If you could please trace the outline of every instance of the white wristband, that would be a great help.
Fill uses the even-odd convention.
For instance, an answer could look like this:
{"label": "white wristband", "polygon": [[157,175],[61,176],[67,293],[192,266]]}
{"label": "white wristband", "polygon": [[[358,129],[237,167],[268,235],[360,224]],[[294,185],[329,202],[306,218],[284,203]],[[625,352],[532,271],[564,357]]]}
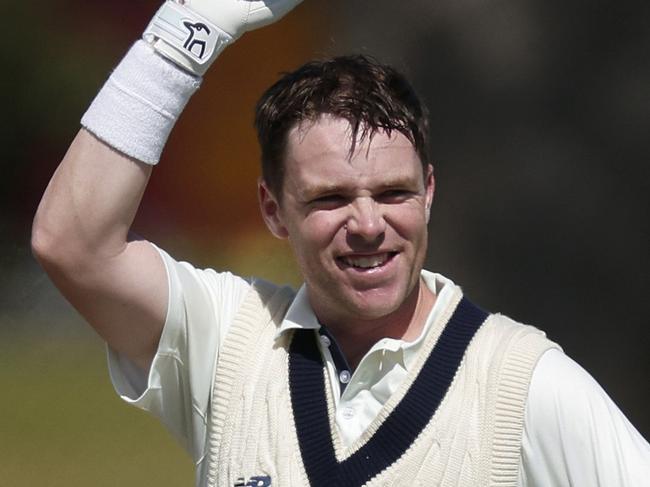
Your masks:
{"label": "white wristband", "polygon": [[148,164],[154,165],[159,161],[162,150],[175,123],[192,94],[199,88],[202,79],[192,75],[156,53],[150,45],[141,40],[135,43],[111,75],[81,119],[82,126],[118,151]]}

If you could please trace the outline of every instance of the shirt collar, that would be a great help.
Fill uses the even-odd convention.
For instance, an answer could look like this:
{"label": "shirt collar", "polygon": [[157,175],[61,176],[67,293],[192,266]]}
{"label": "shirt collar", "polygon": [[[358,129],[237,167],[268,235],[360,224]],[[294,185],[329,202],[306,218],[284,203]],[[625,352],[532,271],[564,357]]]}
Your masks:
{"label": "shirt collar", "polygon": [[[275,336],[276,339],[283,335],[286,331],[293,329],[309,329],[318,330],[321,326],[309,302],[306,286],[303,284],[298,291],[285,316]],[[438,295],[435,305],[427,320],[419,337],[412,342],[405,342],[402,340],[389,339],[389,342],[396,342],[388,347],[392,349],[417,347],[420,344],[436,314],[435,310],[440,309],[438,302],[441,298],[440,293],[442,289],[455,287],[452,281],[439,274],[424,270],[422,270],[421,275],[425,283],[434,294]]]}
{"label": "shirt collar", "polygon": [[420,334],[415,340],[408,342],[400,340],[403,357],[403,364],[407,370],[411,367],[426,337],[432,329],[434,323],[438,317],[449,305],[454,295],[455,284],[449,279],[439,274],[423,270],[421,275],[430,290],[436,294],[436,300],[427,318]]}
{"label": "shirt collar", "polygon": [[285,316],[275,336],[276,339],[283,335],[286,331],[293,329],[311,329],[318,330],[321,326],[317,319],[309,302],[306,286],[303,284],[298,291],[294,299],[289,307]]}

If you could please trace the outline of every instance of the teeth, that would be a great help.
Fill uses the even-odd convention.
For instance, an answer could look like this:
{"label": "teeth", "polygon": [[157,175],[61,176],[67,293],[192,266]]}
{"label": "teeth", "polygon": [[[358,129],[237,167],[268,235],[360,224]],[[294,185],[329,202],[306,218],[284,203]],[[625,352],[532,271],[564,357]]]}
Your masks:
{"label": "teeth", "polygon": [[363,257],[355,257],[349,256],[344,258],[344,262],[349,265],[358,268],[364,268],[364,269],[377,267],[381,265],[387,261],[389,254],[385,253],[379,255]]}

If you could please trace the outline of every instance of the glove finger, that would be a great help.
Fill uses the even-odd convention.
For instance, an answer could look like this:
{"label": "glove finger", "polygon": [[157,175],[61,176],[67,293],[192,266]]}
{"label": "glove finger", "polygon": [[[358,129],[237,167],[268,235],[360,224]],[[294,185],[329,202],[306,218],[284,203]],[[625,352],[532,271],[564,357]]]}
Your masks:
{"label": "glove finger", "polygon": [[250,5],[249,14],[245,30],[252,30],[272,23],[280,19],[301,2],[302,0],[258,0],[254,1],[249,1]]}

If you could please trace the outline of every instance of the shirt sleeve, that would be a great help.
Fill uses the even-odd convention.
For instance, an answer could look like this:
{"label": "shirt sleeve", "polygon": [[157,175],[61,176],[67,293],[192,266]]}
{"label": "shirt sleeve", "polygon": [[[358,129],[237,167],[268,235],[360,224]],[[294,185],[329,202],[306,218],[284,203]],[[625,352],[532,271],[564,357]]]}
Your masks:
{"label": "shirt sleeve", "polygon": [[250,287],[249,282],[228,272],[218,273],[210,269],[198,269],[185,262],[176,261],[161,249],[157,249],[164,262],[168,279],[169,295],[167,315],[158,348],[149,371],[142,371],[127,359],[109,347],[108,352],[109,371],[114,388],[123,400],[158,417],[189,453],[197,464],[202,460],[205,448],[207,411],[213,374],[219,347],[237,311]]}
{"label": "shirt sleeve", "polygon": [[523,487],[562,486],[640,487],[647,484],[650,474],[650,445],[626,418],[596,381],[582,368],[559,350],[548,350],[540,359],[533,373],[526,407],[523,434],[519,485]]}

